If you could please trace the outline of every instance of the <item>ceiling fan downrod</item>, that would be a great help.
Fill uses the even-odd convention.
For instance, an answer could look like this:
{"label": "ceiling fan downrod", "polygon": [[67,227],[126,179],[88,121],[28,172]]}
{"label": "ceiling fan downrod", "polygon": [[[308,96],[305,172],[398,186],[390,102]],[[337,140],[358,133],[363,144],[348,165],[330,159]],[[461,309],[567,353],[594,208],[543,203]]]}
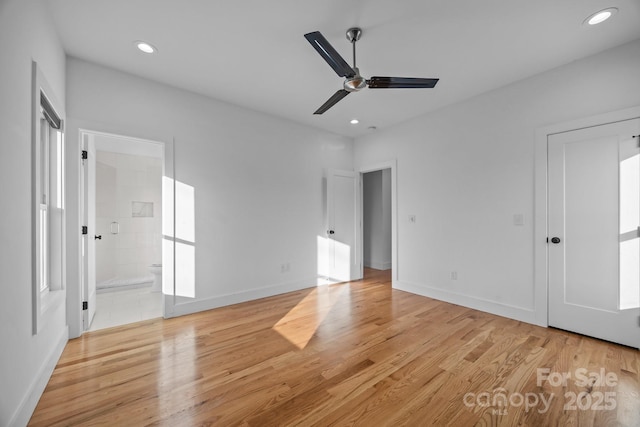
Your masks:
{"label": "ceiling fan downrod", "polygon": [[356,42],[361,39],[362,31],[360,28],[356,27],[352,27],[347,30],[346,34],[346,38],[352,43],[353,49],[353,66],[355,69],[356,65]]}
{"label": "ceiling fan downrod", "polygon": [[361,38],[362,32],[361,28],[356,27],[352,27],[347,30],[346,34],[346,38],[352,43],[353,61],[353,69],[356,73],[355,76],[346,79],[342,87],[349,92],[354,92],[358,91],[363,88],[366,87],[367,83],[366,79],[361,76],[357,67],[356,62],[356,42]]}

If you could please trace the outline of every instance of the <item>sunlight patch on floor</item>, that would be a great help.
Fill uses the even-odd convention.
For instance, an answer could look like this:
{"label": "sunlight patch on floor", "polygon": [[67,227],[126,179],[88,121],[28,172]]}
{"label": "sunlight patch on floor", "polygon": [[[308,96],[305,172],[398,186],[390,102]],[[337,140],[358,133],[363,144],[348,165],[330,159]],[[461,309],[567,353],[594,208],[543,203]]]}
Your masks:
{"label": "sunlight patch on floor", "polygon": [[[343,294],[348,291],[348,286],[320,286],[313,290],[272,327],[272,328],[294,345],[300,349],[304,349],[334,306],[340,299]],[[310,307],[315,305],[315,309]]]}

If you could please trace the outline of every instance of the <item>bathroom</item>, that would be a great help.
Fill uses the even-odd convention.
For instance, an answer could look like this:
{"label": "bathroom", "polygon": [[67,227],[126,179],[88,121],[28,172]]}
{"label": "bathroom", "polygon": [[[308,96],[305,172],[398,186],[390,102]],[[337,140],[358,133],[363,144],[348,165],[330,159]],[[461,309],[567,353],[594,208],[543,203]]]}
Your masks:
{"label": "bathroom", "polygon": [[95,137],[95,236],[91,236],[95,241],[96,313],[89,330],[100,329],[162,316],[161,278],[162,242],[162,186],[163,164],[161,151],[101,135]]}

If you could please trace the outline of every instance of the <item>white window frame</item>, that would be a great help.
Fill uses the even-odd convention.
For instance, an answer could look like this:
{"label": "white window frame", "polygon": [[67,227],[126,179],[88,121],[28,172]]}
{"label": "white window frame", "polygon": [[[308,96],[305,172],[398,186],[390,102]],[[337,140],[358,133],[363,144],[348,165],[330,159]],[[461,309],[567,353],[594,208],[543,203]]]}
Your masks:
{"label": "white window frame", "polygon": [[[66,264],[64,186],[64,111],[35,61],[32,66],[32,268],[33,335],[38,334],[47,322],[47,313],[64,306],[65,298]],[[42,104],[42,96],[48,102],[61,122],[60,129],[56,129],[45,119]]]}
{"label": "white window frame", "polygon": [[41,106],[39,139],[40,145],[40,158],[36,160],[39,169],[40,177],[40,182],[38,218],[39,222],[37,227],[38,233],[38,287],[40,292],[48,292],[50,287],[49,284],[49,237],[48,205],[49,201],[49,162],[45,160],[50,159],[49,148],[51,133],[54,131],[46,120]]}

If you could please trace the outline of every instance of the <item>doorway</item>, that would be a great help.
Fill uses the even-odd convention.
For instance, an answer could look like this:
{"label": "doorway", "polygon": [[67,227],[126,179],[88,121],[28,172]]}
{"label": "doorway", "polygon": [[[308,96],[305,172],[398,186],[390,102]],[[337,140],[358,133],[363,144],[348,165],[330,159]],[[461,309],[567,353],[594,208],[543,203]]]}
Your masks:
{"label": "doorway", "polygon": [[90,331],[131,323],[163,316],[163,299],[161,286],[162,262],[162,184],[164,164],[164,144],[123,136],[82,130],[80,135],[85,154],[83,164],[84,222],[87,226],[87,234],[83,236],[83,279],[82,294],[86,304],[83,310],[83,329]]}
{"label": "doorway", "polygon": [[397,163],[395,159],[378,163],[361,166],[359,170],[361,186],[359,204],[361,208],[361,231],[359,236],[364,277],[375,276],[382,271],[384,276],[389,277],[393,288],[397,285],[399,274],[399,261],[397,245],[398,232],[397,195],[396,189],[397,177]]}
{"label": "doorway", "polygon": [[[391,168],[362,173],[363,217],[363,261],[365,276],[381,271],[391,270],[392,266],[392,229],[391,210],[392,206],[391,191]],[[366,270],[371,269],[375,271]]]}
{"label": "doorway", "polygon": [[552,134],[548,138],[548,253],[549,325],[606,340],[638,348],[640,343],[640,211],[640,119],[631,119]]}
{"label": "doorway", "polygon": [[[326,174],[326,218],[327,224],[326,237],[319,237],[318,257],[319,275],[323,280],[323,285],[329,279],[334,282],[357,280],[363,278],[365,271],[365,263],[363,231],[363,204],[365,197],[370,201],[370,197],[363,194],[363,185],[364,175],[374,172],[371,176],[380,178],[379,206],[382,211],[382,183],[385,182],[385,217],[388,217],[386,235],[387,245],[377,246],[382,253],[390,254],[390,258],[383,256],[372,265],[390,272],[392,286],[397,285],[398,269],[397,242],[397,228],[396,161],[393,160],[359,168],[355,171],[328,170]],[[373,236],[369,233],[368,239],[371,244]],[[370,257],[366,261],[373,261]]]}

